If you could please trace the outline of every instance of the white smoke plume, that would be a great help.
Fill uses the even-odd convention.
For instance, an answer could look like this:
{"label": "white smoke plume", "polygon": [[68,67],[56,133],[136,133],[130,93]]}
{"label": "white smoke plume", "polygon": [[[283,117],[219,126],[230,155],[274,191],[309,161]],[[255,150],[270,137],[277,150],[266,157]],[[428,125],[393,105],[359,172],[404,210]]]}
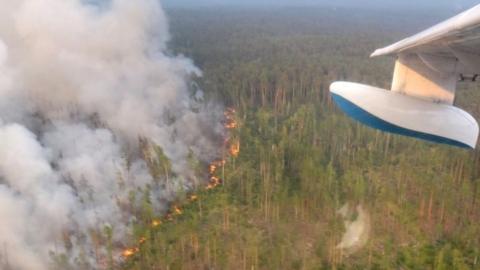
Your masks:
{"label": "white smoke plume", "polygon": [[344,234],[340,243],[335,247],[344,251],[344,255],[348,256],[354,253],[363,247],[367,242],[369,237],[370,231],[370,217],[369,213],[365,210],[361,204],[357,205],[357,208],[352,208],[348,203],[338,210],[338,214],[339,214],[343,217],[346,230]]}
{"label": "white smoke plume", "polygon": [[[58,254],[64,254],[69,265],[81,261],[88,268],[96,268],[104,249],[94,250],[91,237],[92,231],[102,231],[105,226],[113,228],[113,242],[122,244],[128,232],[128,227],[134,220],[128,211],[129,193],[152,183],[151,197],[159,212],[174,195],[174,190],[194,186],[194,170],[188,166],[192,154],[202,161],[213,159],[217,153],[214,137],[223,132],[219,121],[222,110],[208,109],[196,100],[200,93],[193,93],[189,82],[192,75],[200,75],[200,71],[185,57],[168,55],[166,46],[169,36],[166,17],[158,0],[0,0],[0,268],[37,270],[52,269],[52,259]],[[167,185],[155,185],[139,146],[139,137],[159,146],[172,163],[174,176]]]}

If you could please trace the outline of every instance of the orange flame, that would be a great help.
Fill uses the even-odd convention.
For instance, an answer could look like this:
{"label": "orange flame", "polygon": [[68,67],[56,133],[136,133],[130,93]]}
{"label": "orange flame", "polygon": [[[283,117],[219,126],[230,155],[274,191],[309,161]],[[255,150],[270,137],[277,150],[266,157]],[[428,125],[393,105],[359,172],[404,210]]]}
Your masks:
{"label": "orange flame", "polygon": [[233,157],[237,157],[239,155],[240,151],[240,141],[236,140],[238,141],[236,141],[230,145],[230,153]]}
{"label": "orange flame", "polygon": [[214,174],[218,168],[224,165],[225,165],[226,161],[224,160],[216,160],[212,162],[209,167],[210,168],[209,172],[211,173],[209,174]]}
{"label": "orange flame", "polygon": [[153,220],[151,225],[153,226],[151,227],[157,227],[161,225],[162,223],[162,221],[160,220],[154,219],[156,220]]}
{"label": "orange flame", "polygon": [[122,256],[126,258],[130,257],[134,255],[139,252],[139,248],[135,247],[136,248],[131,248],[127,249],[122,252]]}
{"label": "orange flame", "polygon": [[225,119],[226,117],[226,122],[224,126],[225,126],[226,129],[234,129],[238,127],[238,125],[236,121],[235,120],[234,113],[235,115],[235,110],[232,108],[228,108],[224,113]]}
{"label": "orange flame", "polygon": [[235,129],[237,127],[237,123],[235,122],[232,122],[225,124],[225,128],[230,129]]}
{"label": "orange flame", "polygon": [[173,208],[174,213],[177,215],[181,215],[183,212],[179,207],[175,205]]}
{"label": "orange flame", "polygon": [[216,183],[219,182],[219,178],[215,176],[211,176],[211,178],[210,178],[212,182]]}
{"label": "orange flame", "polygon": [[209,168],[209,172],[210,174],[214,174],[217,169],[217,166],[214,164],[210,164]]}
{"label": "orange flame", "polygon": [[[206,190],[211,190],[222,184],[222,179],[221,179],[215,175],[218,169],[226,164],[226,160],[222,159],[213,161],[209,166],[208,170],[210,178],[208,185],[206,186]],[[236,121],[234,115],[236,111],[232,108],[228,108],[224,113],[226,121],[225,122],[225,128],[230,130],[238,127],[238,123]],[[228,149],[231,156],[236,157],[239,155],[240,149],[240,141],[237,139],[232,142],[229,138],[225,138],[225,145],[226,149]],[[125,258],[128,258],[134,255],[140,251],[140,246],[146,242],[147,238],[142,236],[138,242],[138,247],[129,248],[124,250],[121,255]],[[165,215],[164,219],[168,221],[172,221],[174,216],[179,215],[183,213],[182,209],[176,205],[173,205],[170,212]],[[154,219],[151,223],[151,228],[159,227],[162,223],[162,220],[158,219]],[[192,194],[188,196],[189,203],[198,199],[198,195]]]}

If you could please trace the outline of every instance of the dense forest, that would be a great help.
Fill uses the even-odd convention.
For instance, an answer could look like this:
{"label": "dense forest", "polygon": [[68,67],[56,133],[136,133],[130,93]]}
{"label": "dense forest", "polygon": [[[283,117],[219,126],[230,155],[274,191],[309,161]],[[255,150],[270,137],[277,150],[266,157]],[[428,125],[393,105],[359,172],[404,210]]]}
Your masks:
{"label": "dense forest", "polygon": [[[170,45],[173,54],[183,54],[193,59],[203,72],[203,76],[195,79],[209,100],[216,100],[231,109],[226,116],[236,126],[229,131],[229,138],[240,151],[229,155],[209,173],[217,180],[215,189],[202,187],[179,195],[168,216],[153,212],[147,193],[138,214],[138,223],[133,227],[130,242],[139,244],[126,257],[120,268],[125,269],[429,269],[480,269],[480,204],[479,199],[480,153],[379,132],[352,121],[336,108],[329,95],[328,88],[332,81],[346,79],[389,88],[394,59],[385,58],[369,59],[368,55],[376,48],[390,43],[448,17],[448,12],[419,11],[411,13],[323,8],[255,9],[199,8],[169,10],[172,38]],[[480,119],[480,92],[477,85],[461,83],[456,104]],[[348,225],[357,222],[363,216],[362,238],[356,246],[341,246]],[[209,167],[197,164],[207,179]]]}

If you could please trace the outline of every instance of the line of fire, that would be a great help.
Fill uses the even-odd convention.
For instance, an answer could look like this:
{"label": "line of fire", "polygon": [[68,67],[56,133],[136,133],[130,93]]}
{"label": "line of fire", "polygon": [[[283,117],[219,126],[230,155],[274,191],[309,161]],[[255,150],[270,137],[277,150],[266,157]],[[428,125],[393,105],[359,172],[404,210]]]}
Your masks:
{"label": "line of fire", "polygon": [[[228,154],[235,159],[240,153],[240,140],[236,138],[231,138],[229,135],[232,131],[238,128],[238,124],[235,118],[236,111],[232,108],[227,108],[224,113],[225,120],[224,121],[224,127],[228,132],[224,140],[224,149],[228,150]],[[208,175],[209,179],[208,184],[203,188],[206,190],[212,190],[223,184],[223,180],[218,176],[218,170],[226,165],[226,158],[225,156],[221,159],[215,160],[208,165]],[[177,205],[172,205],[167,213],[163,217],[152,220],[150,225],[152,229],[160,226],[165,222],[173,221],[175,217],[183,214],[183,211],[181,207]],[[137,245],[123,250],[121,255],[126,261],[141,251],[142,246],[148,238],[144,236],[137,242]],[[195,201],[199,198],[199,195],[192,193],[187,196],[187,203],[191,203]]]}

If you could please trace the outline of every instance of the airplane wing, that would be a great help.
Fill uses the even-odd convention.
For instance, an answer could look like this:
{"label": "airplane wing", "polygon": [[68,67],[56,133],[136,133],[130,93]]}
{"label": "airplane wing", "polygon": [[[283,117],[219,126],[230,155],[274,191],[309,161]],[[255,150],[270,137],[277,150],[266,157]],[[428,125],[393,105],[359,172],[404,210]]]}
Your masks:
{"label": "airplane wing", "polygon": [[[425,53],[445,57],[458,57],[458,52],[476,55],[480,55],[480,5],[479,5],[420,33],[381,49],[377,49],[370,57],[385,55],[399,54],[406,53],[417,53],[421,54]],[[473,66],[478,73],[480,73],[480,63],[476,62]]]}
{"label": "airplane wing", "polygon": [[370,57],[385,55],[398,55],[392,86],[392,91],[402,92],[409,95],[449,104],[453,104],[456,87],[456,83],[459,78],[465,80],[476,80],[480,71],[480,5],[479,5],[422,32],[389,46],[375,51]]}
{"label": "airplane wing", "polygon": [[[388,55],[397,57],[394,70],[391,91],[381,91],[377,88],[342,82],[332,84],[331,89],[335,101],[352,117],[368,125],[390,132],[416,137],[427,140],[475,148],[478,136],[478,124],[469,114],[453,106],[455,99],[457,80],[474,81],[480,77],[480,4],[454,17],[413,36],[381,49],[376,50],[370,57]],[[370,117],[367,122],[365,117],[358,118],[359,109],[362,114]],[[352,115],[352,109],[344,106],[354,106],[357,115]],[[375,118],[374,123],[384,123],[381,125],[372,125],[371,117]],[[379,101],[389,106],[379,106]],[[435,117],[431,118],[434,111]],[[357,94],[362,91],[362,95]]]}

